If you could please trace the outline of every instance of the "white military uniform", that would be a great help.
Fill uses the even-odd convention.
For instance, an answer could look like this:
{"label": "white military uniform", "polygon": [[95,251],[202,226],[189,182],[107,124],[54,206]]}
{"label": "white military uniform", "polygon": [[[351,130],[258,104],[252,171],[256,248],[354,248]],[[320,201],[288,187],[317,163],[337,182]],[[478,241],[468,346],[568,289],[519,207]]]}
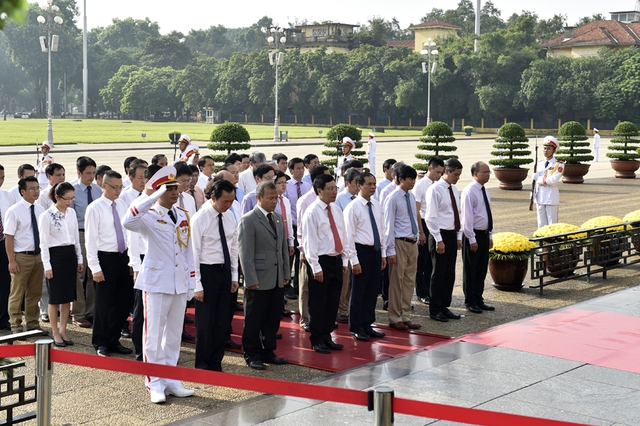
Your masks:
{"label": "white military uniform", "polygon": [[[176,366],[179,358],[184,314],[187,300],[192,297],[195,287],[195,269],[192,249],[189,247],[190,233],[189,217],[185,210],[175,206],[171,209],[177,219],[175,225],[170,217],[167,210],[156,202],[166,189],[161,188],[149,197],[139,197],[132,203],[123,220],[123,226],[127,229],[141,233],[146,243],[147,251],[134,288],[142,290],[145,309],[144,313],[143,354],[145,362]],[[181,383],[177,380],[146,376],[145,381],[148,390],[163,393],[167,390],[181,388]]]}
{"label": "white military uniform", "polygon": [[597,162],[599,161],[599,152],[600,140],[600,136],[599,134],[596,130],[594,133],[593,141],[594,157],[594,161]]}
{"label": "white military uniform", "polygon": [[377,143],[375,139],[375,137],[371,137],[368,142],[367,145],[367,154],[369,165],[370,172],[375,176],[376,174],[376,149]]}
{"label": "white military uniform", "polygon": [[54,161],[52,156],[48,154],[43,156],[39,157],[37,168],[36,167],[38,181],[41,191],[49,185],[49,181],[46,175],[46,170],[47,166],[53,163]]}
{"label": "white military uniform", "polygon": [[559,161],[553,156],[545,168],[546,160],[540,161],[537,165],[538,172],[533,176],[536,183],[535,190],[535,203],[537,207],[537,215],[538,227],[558,222],[559,192],[558,185],[562,177],[564,170],[564,163]]}

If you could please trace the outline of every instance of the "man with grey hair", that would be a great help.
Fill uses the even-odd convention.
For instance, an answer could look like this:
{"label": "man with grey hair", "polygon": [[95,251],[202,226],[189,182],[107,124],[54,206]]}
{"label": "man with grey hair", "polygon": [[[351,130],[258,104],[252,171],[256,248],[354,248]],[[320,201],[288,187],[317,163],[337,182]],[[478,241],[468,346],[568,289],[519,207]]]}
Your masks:
{"label": "man with grey hair", "polygon": [[239,174],[239,178],[238,185],[244,192],[246,194],[256,189],[257,184],[253,175],[254,170],[257,166],[266,162],[266,158],[265,154],[259,151],[253,151],[249,157],[250,167],[244,171]]}

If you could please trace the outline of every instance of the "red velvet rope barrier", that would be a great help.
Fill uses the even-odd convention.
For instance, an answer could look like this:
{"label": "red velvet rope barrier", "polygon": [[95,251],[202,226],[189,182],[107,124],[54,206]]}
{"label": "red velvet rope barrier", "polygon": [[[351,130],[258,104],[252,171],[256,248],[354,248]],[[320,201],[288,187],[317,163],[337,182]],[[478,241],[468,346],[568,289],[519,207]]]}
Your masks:
{"label": "red velvet rope barrier", "polygon": [[[301,383],[201,370],[196,370],[192,368],[168,366],[110,357],[103,357],[75,352],[54,349],[50,351],[50,361],[85,367],[146,376],[156,376],[191,382],[246,390],[269,394],[274,394],[364,406],[368,406],[368,393],[364,391]],[[515,424],[522,426],[581,426],[577,423],[566,422],[446,405],[399,398],[393,398],[393,408],[395,413],[446,420],[478,425]],[[35,345],[0,346],[0,357],[35,356]]]}

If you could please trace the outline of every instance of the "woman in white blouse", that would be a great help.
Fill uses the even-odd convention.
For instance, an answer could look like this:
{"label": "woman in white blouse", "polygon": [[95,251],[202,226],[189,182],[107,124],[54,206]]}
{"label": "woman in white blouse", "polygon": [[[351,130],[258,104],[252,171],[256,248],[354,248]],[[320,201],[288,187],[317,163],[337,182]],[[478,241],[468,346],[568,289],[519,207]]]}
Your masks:
{"label": "woman in white blouse", "polygon": [[[69,318],[70,304],[75,298],[76,274],[83,271],[83,261],[79,239],[77,220],[75,211],[69,207],[74,200],[74,187],[69,183],[63,182],[53,187],[50,193],[50,197],[55,204],[39,216],[39,228],[41,255],[49,292],[49,301],[48,310],[55,346],[62,347],[74,344],[67,335],[67,323]],[[57,327],[57,320],[58,306],[60,310],[60,325]]]}

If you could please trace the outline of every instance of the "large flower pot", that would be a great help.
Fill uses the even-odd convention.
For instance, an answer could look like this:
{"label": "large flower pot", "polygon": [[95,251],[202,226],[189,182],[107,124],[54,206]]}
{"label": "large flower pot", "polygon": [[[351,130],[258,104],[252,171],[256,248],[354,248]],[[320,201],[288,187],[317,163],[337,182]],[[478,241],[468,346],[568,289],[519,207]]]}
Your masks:
{"label": "large flower pot", "polygon": [[547,270],[552,277],[564,277],[573,275],[580,259],[580,253],[572,247],[567,247],[565,248],[560,248],[556,250],[548,251],[548,248],[543,248],[543,253],[541,256],[542,260],[545,262]]}
{"label": "large flower pot", "polygon": [[626,178],[631,179],[636,177],[635,172],[640,166],[640,162],[636,160],[610,160],[611,165],[612,169],[616,172],[615,175],[616,178]]}
{"label": "large flower pot", "polygon": [[610,267],[618,264],[623,253],[623,250],[618,239],[611,240],[600,236],[594,237],[593,243],[590,248],[591,256],[591,263],[600,266]]}
{"label": "large flower pot", "polygon": [[505,190],[521,190],[523,187],[522,183],[527,176],[528,172],[528,168],[511,168],[497,167],[493,169],[496,178],[500,181],[499,188]]}
{"label": "large flower pot", "polygon": [[491,259],[489,262],[489,272],[494,282],[493,286],[499,290],[508,291],[519,291],[523,286],[523,282],[526,276],[528,268],[529,259],[519,260],[499,260]]}
{"label": "large flower pot", "polygon": [[589,172],[590,164],[584,164],[578,163],[576,164],[565,164],[565,167],[562,180],[563,183],[576,184],[581,184],[585,181],[583,177]]}

